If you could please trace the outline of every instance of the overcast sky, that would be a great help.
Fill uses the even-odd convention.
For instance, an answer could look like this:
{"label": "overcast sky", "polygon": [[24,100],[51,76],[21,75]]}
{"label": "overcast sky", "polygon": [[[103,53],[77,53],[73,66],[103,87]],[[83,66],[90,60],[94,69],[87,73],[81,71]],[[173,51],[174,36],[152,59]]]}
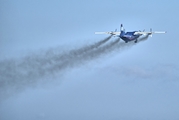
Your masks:
{"label": "overcast sky", "polygon": [[[139,1],[126,0],[122,1],[116,0],[109,1],[99,0],[82,1],[72,0],[0,0],[0,92],[0,119],[3,120],[60,120],[122,120],[166,120],[170,119],[175,120],[179,119],[179,60],[179,42],[176,36],[179,30],[178,25],[179,18],[177,13],[179,6],[177,0],[165,1],[161,0]],[[114,37],[111,38],[107,35],[95,35],[94,32],[99,31],[112,31],[119,27],[122,22],[126,31],[142,30],[149,31],[151,27],[153,31],[167,31],[167,34],[156,34],[151,37],[136,44],[132,43],[125,44]]]}

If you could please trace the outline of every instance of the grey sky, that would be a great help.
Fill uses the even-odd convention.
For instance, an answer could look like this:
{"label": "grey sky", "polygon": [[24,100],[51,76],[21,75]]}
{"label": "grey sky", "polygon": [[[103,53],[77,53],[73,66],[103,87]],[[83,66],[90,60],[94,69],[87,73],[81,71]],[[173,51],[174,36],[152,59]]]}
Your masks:
{"label": "grey sky", "polygon": [[[73,119],[84,120],[98,119],[109,120],[151,120],[163,120],[167,119],[178,120],[179,106],[179,66],[178,47],[179,43],[176,36],[179,29],[177,25],[179,20],[178,13],[178,1],[174,0],[170,1],[155,0],[145,1],[133,1],[129,0],[121,1],[117,0],[109,1],[104,1],[100,0],[96,1],[54,0],[50,1],[44,0],[15,0],[0,0],[0,75],[1,89],[0,98],[0,120],[9,120],[13,119],[24,120],[40,119],[47,120],[53,119],[55,120],[64,119],[69,120]],[[85,48],[90,47],[99,41],[105,39],[108,35],[95,35],[94,31],[111,31],[119,27],[122,22],[126,31],[135,30],[144,30],[148,31],[151,27],[154,30],[165,30],[168,34],[160,34],[154,35],[146,40],[135,45],[128,45],[124,46],[112,43],[116,41],[116,38],[112,38],[100,47],[89,52]]]}

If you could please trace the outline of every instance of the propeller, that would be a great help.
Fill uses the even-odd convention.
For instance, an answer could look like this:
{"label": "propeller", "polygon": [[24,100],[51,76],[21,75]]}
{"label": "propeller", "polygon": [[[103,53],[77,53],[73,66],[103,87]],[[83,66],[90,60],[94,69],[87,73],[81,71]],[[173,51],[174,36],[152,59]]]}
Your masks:
{"label": "propeller", "polygon": [[150,28],[150,33],[151,31],[150,37],[152,37],[152,28]]}
{"label": "propeller", "polygon": [[117,32],[117,29],[113,30],[115,31],[111,31],[111,35],[114,35],[113,32]]}

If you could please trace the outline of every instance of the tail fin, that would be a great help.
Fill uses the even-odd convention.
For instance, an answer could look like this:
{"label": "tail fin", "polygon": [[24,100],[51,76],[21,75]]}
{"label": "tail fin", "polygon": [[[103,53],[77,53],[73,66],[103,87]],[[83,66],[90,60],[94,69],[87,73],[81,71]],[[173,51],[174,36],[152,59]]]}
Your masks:
{"label": "tail fin", "polygon": [[120,30],[123,31],[124,31],[123,24],[121,24]]}

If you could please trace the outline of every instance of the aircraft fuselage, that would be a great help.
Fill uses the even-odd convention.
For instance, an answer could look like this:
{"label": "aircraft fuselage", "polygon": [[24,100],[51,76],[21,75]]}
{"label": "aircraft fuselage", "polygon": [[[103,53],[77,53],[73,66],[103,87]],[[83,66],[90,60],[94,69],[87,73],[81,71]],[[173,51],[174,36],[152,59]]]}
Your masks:
{"label": "aircraft fuselage", "polygon": [[131,32],[126,32],[126,34],[123,30],[119,36],[119,37],[127,43],[128,42],[136,40],[134,41],[137,42],[137,38],[141,37],[139,36],[141,35],[135,35],[133,34],[137,31]]}

